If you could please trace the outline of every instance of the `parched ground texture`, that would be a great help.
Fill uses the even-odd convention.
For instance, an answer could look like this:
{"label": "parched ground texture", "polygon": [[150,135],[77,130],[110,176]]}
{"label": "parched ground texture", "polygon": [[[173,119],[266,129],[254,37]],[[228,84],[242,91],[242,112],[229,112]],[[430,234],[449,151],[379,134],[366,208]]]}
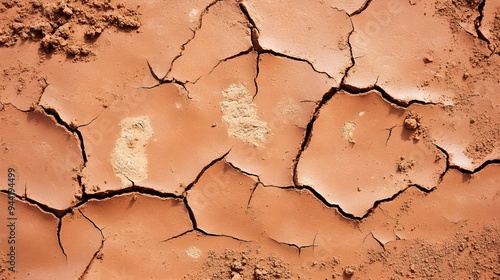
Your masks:
{"label": "parched ground texture", "polygon": [[490,0],[316,0],[312,1],[222,0],[165,1],[111,0],[1,0],[0,9],[0,220],[5,224],[0,231],[1,279],[482,279],[500,279],[500,1]]}

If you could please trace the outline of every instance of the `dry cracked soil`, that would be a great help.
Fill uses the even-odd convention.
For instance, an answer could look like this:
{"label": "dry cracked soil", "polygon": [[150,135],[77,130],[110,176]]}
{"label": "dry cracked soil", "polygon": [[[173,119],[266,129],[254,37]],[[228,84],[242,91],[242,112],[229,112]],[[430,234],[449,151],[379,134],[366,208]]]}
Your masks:
{"label": "dry cracked soil", "polygon": [[258,279],[500,279],[500,0],[319,0],[309,1],[229,0],[155,1],[123,0],[0,0],[0,279]]}

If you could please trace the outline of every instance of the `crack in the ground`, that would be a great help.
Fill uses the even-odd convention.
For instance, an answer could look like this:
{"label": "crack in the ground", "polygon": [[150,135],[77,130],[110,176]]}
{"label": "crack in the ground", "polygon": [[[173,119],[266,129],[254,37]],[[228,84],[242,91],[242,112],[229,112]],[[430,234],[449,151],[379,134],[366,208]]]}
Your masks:
{"label": "crack in the ground", "polygon": [[223,234],[219,234],[209,233],[199,228],[195,228],[194,231],[197,231],[207,236],[218,237],[224,237],[232,239],[237,241],[242,242],[248,243],[249,242],[254,242],[251,240],[246,240],[242,239],[232,236]]}
{"label": "crack in the ground", "polygon": [[320,109],[322,108],[324,104],[328,102],[338,90],[337,88],[331,88],[328,92],[324,94],[321,100],[317,105],[308,124],[307,123],[305,134],[298,153],[294,160],[293,165],[292,178],[295,186],[299,186],[298,179],[297,171],[298,163],[302,154],[307,147],[311,139],[312,135],[312,131],[313,125],[317,118],[318,118]]}
{"label": "crack in the ground", "polygon": [[95,259],[97,259],[101,253],[104,245],[104,242],[102,242],[101,245],[91,259],[89,263],[85,269],[82,274],[78,279],[78,280],[82,280],[86,278],[85,277],[90,269],[92,264],[94,263]]}
{"label": "crack in the ground", "polygon": [[26,113],[35,111],[38,106],[40,106],[40,102],[44,93],[45,93],[46,88],[50,85],[49,84],[44,76],[39,79],[43,80],[44,84],[42,87],[42,89],[39,96],[36,101],[31,104],[30,103],[29,109],[25,110],[19,108],[11,102],[8,102],[4,103],[0,102],[0,111],[2,111],[3,110],[5,105],[9,105],[16,109],[17,110]]}
{"label": "crack in the ground", "polygon": [[[351,42],[351,37],[355,30],[354,28],[354,24],[351,17],[349,17],[349,19],[351,26],[351,30],[348,35],[347,40],[347,44],[348,44],[351,62],[351,65],[346,68],[344,72],[344,74],[340,82],[339,88],[340,87],[341,87],[345,84],[345,80],[348,75],[349,71],[355,66],[355,61],[353,53],[353,50]],[[368,2],[372,1],[370,0],[366,1]]]}
{"label": "crack in the ground", "polygon": [[258,54],[256,60],[256,74],[254,78],[255,93],[252,98],[252,100],[253,102],[258,94],[259,90],[258,82],[257,82],[260,71],[260,54]]}
{"label": "crack in the ground", "polygon": [[[318,117],[320,109],[341,89],[343,89],[344,81],[348,74],[350,69],[355,66],[355,62],[352,51],[352,46],[350,41],[351,37],[354,32],[354,26],[351,18],[349,17],[350,22],[352,27],[348,35],[347,39],[347,43],[349,47],[351,61],[351,65],[346,68],[343,76],[339,84],[339,88],[334,87],[330,89],[327,93],[325,93],[315,108],[311,118],[306,127],[306,131],[298,153],[294,160],[293,165],[293,169],[292,173],[293,182],[295,186],[299,186],[297,175],[297,169],[298,163],[302,154],[307,147],[311,139],[312,135],[312,131],[314,123]],[[307,61],[312,68],[317,72],[311,63]],[[368,3],[372,0],[367,0]],[[328,78],[330,76],[327,74]]]}
{"label": "crack in the ground", "polygon": [[[147,65],[150,73],[157,82],[157,84],[150,86],[144,86],[141,88],[147,89],[151,89],[159,86],[163,84],[168,84],[173,83],[178,85],[182,87],[185,91],[189,92],[186,87],[186,84],[196,84],[197,82],[202,76],[198,77],[195,81],[180,81],[173,77],[170,79],[167,78],[171,72],[176,61],[182,56],[186,46],[195,38],[196,32],[202,28],[203,16],[208,13],[209,9],[217,3],[223,0],[215,0],[207,6],[204,10],[200,15],[197,27],[192,31],[194,35],[181,45],[181,51],[171,62],[171,64],[166,74],[162,77],[158,76],[152,67],[148,60]],[[258,51],[262,49],[258,47],[258,42],[255,41],[258,36],[259,35],[253,31],[258,31],[253,20],[251,18],[245,8],[240,2],[239,7],[240,9],[248,21],[250,25],[252,45],[253,46],[248,49],[240,52],[225,58],[219,60],[213,68],[209,71],[208,75],[212,73],[221,63],[247,54],[254,50]]]}
{"label": "crack in the ground", "polygon": [[[404,188],[395,193],[391,196],[386,198],[375,201],[372,207],[366,211],[364,215],[360,217],[354,215],[346,212],[337,204],[333,204],[328,202],[323,196],[316,191],[313,187],[304,185],[305,186],[291,187],[278,187],[285,189],[305,189],[312,193],[315,197],[321,201],[322,203],[331,208],[335,208],[340,214],[346,218],[354,220],[362,221],[364,219],[368,217],[377,209],[380,204],[393,201],[403,193],[413,187],[426,194],[432,193],[434,191],[438,189],[438,185],[437,185],[430,189],[427,189],[417,184],[409,184]],[[443,174],[447,172],[446,170]]]}
{"label": "crack in the ground", "polygon": [[166,80],[168,76],[171,72],[173,68],[176,61],[181,57],[182,57],[186,47],[196,36],[197,31],[201,29],[202,28],[203,20],[204,15],[208,13],[209,9],[217,3],[223,1],[221,0],[217,0],[213,1],[200,13],[198,21],[198,24],[192,32],[192,36],[187,41],[182,44],[180,48],[181,50],[179,54],[175,56],[173,60],[172,60],[169,68],[162,80]]}
{"label": "crack in the ground", "polygon": [[245,240],[235,237],[227,235],[221,234],[217,234],[209,233],[202,229],[198,227],[197,220],[193,210],[189,204],[187,192],[192,189],[194,185],[198,182],[200,178],[205,172],[209,168],[218,162],[222,160],[227,164],[242,174],[249,176],[256,177],[258,181],[255,184],[254,191],[256,187],[260,182],[260,180],[258,176],[244,171],[236,167],[229,162],[226,161],[225,158],[230,151],[229,151],[221,157],[216,159],[206,166],[202,170],[197,178],[187,187],[183,193],[183,201],[189,216],[191,222],[193,227],[193,229],[185,232],[181,234],[165,240],[163,241],[168,241],[172,239],[176,238],[193,231],[197,231],[205,235],[210,236],[226,237],[242,242],[250,242],[252,241]]}
{"label": "crack in the ground", "polygon": [[256,178],[259,183],[260,181],[260,176],[244,170],[239,167],[238,167],[231,162],[230,162],[225,159],[223,159],[226,164],[227,164],[240,173],[250,177],[254,177]]}
{"label": "crack in the ground", "polygon": [[87,274],[91,266],[96,258],[98,257],[102,250],[103,249],[105,240],[106,240],[102,231],[102,229],[101,229],[89,218],[79,209],[78,208],[79,213],[86,219],[100,232],[101,238],[101,242],[100,246],[96,252],[94,254],[86,267],[81,275],[78,279],[79,280],[83,280],[84,278]]}
{"label": "crack in the ground", "polygon": [[482,20],[484,16],[484,12],[483,12],[485,4],[486,4],[486,0],[482,0],[480,4],[479,2],[478,8],[478,11],[479,15],[474,21],[474,25],[476,33],[477,33],[477,37],[487,43],[491,51],[491,43],[489,39],[482,33],[480,29],[482,22]]}
{"label": "crack in the ground", "polygon": [[202,234],[206,236],[217,237],[223,237],[228,238],[241,242],[246,242],[244,243],[250,242],[254,242],[252,241],[251,241],[240,239],[239,238],[228,235],[220,234],[216,234],[208,233],[201,229],[197,228],[192,228],[194,229],[191,229],[171,237],[164,240],[159,241],[162,242],[166,242],[182,237],[187,234],[194,232],[197,232]]}
{"label": "crack in the ground", "polygon": [[62,218],[59,218],[58,220],[57,235],[58,243],[61,250],[65,257],[67,263],[67,261],[68,257],[65,251],[61,241],[61,237],[60,235],[62,224]]}
{"label": "crack in the ground", "polygon": [[148,60],[146,60],[147,65],[150,73],[152,76],[157,82],[157,83],[151,86],[142,86],[139,88],[146,89],[153,89],[160,86],[164,84],[174,84],[181,87],[187,92],[189,93],[189,92],[186,87],[187,82],[183,82],[179,81],[174,78],[170,79],[163,78],[160,78],[156,73],[150,64]]}
{"label": "crack in the ground", "polygon": [[74,129],[77,129],[83,127],[89,126],[91,124],[96,120],[99,118],[102,113],[102,110],[98,115],[88,122],[80,125],[72,123],[68,124]]}
{"label": "crack in the ground", "polygon": [[160,83],[163,81],[163,78],[161,78],[156,74],[149,61],[149,60],[146,59],[146,62],[151,75],[152,75],[155,80]]}
{"label": "crack in the ground", "polygon": [[229,150],[221,156],[215,159],[208,164],[204,167],[193,181],[187,186],[185,188],[182,194],[181,195],[182,198],[189,215],[189,217],[192,223],[193,227],[193,229],[197,229],[197,223],[196,218],[193,211],[189,205],[187,198],[187,193],[200,179],[207,170],[218,162],[225,159],[225,158],[229,153],[232,150]]}
{"label": "crack in the ground", "polygon": [[[183,195],[174,195],[176,194],[162,192],[155,189],[134,185],[132,186],[115,190],[110,190],[103,192],[89,194],[87,193],[83,193],[81,200],[74,205],[65,209],[56,209],[37,201],[26,196],[22,196],[15,194],[16,198],[22,201],[28,202],[30,205],[34,205],[38,207],[45,212],[52,214],[58,218],[62,218],[66,215],[72,213],[73,209],[80,207],[86,203],[91,200],[103,200],[112,198],[116,196],[136,193],[149,195],[155,197],[162,198],[166,198],[183,199]],[[3,193],[8,194],[8,190],[0,190]]]}
{"label": "crack in the ground", "polygon": [[470,170],[465,169],[459,166],[454,165],[450,166],[450,169],[454,169],[462,173],[472,175],[477,173],[478,172],[479,172],[485,168],[490,165],[500,165],[500,159],[493,159],[491,160],[487,160],[482,163],[484,164],[482,164],[473,170],[472,171]]}
{"label": "crack in the ground", "polygon": [[371,230],[370,233],[364,237],[366,238],[363,239],[363,244],[370,235],[377,243],[378,244],[385,250],[386,248],[385,249],[385,244],[380,241],[373,233]]}
{"label": "crack in the ground", "polygon": [[348,15],[351,17],[359,14],[366,10],[372,1],[373,0],[365,0],[365,1],[361,7],[355,11]]}
{"label": "crack in the ground", "polygon": [[252,29],[254,28],[258,31],[260,31],[257,26],[255,22],[252,17],[251,17],[249,12],[247,8],[244,4],[245,3],[239,3],[239,6],[240,10],[243,14],[250,24]]}
{"label": "crack in the ground", "polygon": [[250,28],[252,45],[252,49],[260,55],[266,53],[274,55],[280,57],[282,57],[296,61],[304,62],[310,65],[313,70],[317,73],[325,75],[329,78],[335,80],[329,73],[320,71],[315,68],[315,67],[309,60],[288,55],[277,52],[271,49],[265,49],[260,45],[259,40],[259,36],[260,30],[257,26],[255,22],[250,15],[249,11],[243,3],[240,3],[239,6],[241,11],[250,24]]}
{"label": "crack in the ground", "polygon": [[432,143],[440,152],[444,154],[445,158],[445,165],[446,163],[445,169],[442,174],[440,174],[437,184],[438,185],[441,183],[444,177],[451,167],[450,161],[450,157],[449,153],[438,145],[434,143]]}
{"label": "crack in the ground", "polygon": [[[207,75],[210,75],[221,63],[226,62],[233,59],[246,55],[252,52],[254,48],[250,47],[249,49],[242,51],[238,53],[225,58],[218,61],[216,65],[211,69]],[[195,84],[201,77],[201,76],[194,82],[189,82],[187,83]]]}
{"label": "crack in the ground", "polygon": [[279,241],[270,237],[268,238],[271,240],[281,245],[285,245],[296,249],[298,250],[298,253],[299,257],[300,257],[302,249],[309,248],[313,247],[312,248],[314,249],[314,247],[318,246],[314,244],[315,239],[316,239],[316,235],[315,237],[313,240],[313,244],[309,245],[298,246],[298,245],[290,243],[284,242]]}
{"label": "crack in the ground", "polygon": [[304,62],[310,65],[310,66],[316,73],[320,74],[325,75],[329,78],[335,80],[333,81],[337,82],[336,79],[326,72],[321,71],[317,70],[313,64],[309,60],[292,56],[280,53],[275,51],[271,49],[265,49],[262,51],[258,53],[263,54],[267,53],[279,57],[281,57],[296,61],[303,62]]}
{"label": "crack in the ground", "polygon": [[250,29],[251,39],[253,50],[254,50],[260,54],[263,50],[258,40],[260,31],[252,17],[251,17],[249,12],[247,8],[243,3],[239,3],[239,6],[240,10],[250,24]]}
{"label": "crack in the ground", "polygon": [[45,113],[46,115],[54,117],[54,118],[58,124],[64,127],[69,132],[76,135],[79,141],[81,151],[83,160],[83,165],[80,171],[82,171],[85,166],[87,162],[87,157],[85,149],[84,141],[82,133],[79,131],[77,126],[70,124],[69,124],[63,120],[57,111],[53,108],[48,107],[40,106]]}
{"label": "crack in the ground", "polygon": [[202,169],[195,179],[187,186],[185,188],[182,194],[181,195],[182,197],[186,197],[186,193],[197,183],[202,176],[207,170],[218,162],[225,159],[228,154],[230,153],[231,149],[229,150],[219,157],[213,160],[205,166]]}
{"label": "crack in the ground", "polygon": [[430,101],[424,101],[416,99],[408,100],[410,101],[400,100],[395,98],[387,92],[380,86],[375,83],[374,85],[364,88],[360,88],[352,85],[346,84],[341,84],[340,89],[345,91],[353,95],[362,94],[374,90],[380,93],[383,99],[388,102],[392,104],[406,109],[413,104],[428,105],[433,105],[444,106],[444,103],[438,103]]}
{"label": "crack in the ground", "polygon": [[187,198],[187,196],[185,196],[183,200],[185,206],[189,216],[191,222],[194,230],[195,229],[197,228],[197,222],[196,217],[193,210],[192,209],[189,204]]}
{"label": "crack in the ground", "polygon": [[[376,83],[378,83],[379,75],[374,84],[366,88],[362,88],[351,85],[346,83],[345,80],[349,75],[350,70],[356,65],[356,58],[354,57],[352,45],[350,40],[355,30],[354,25],[351,16],[349,17],[352,27],[352,29],[348,36],[347,42],[349,47],[351,60],[351,65],[347,67],[342,78],[339,86],[339,90],[343,90],[351,94],[359,94],[368,92],[372,90],[378,91],[386,101],[401,107],[406,108],[415,103],[425,105],[444,105],[437,103],[433,102],[429,102],[413,99],[408,101],[400,100],[395,98],[387,92],[380,86]],[[363,10],[366,9],[372,0],[368,0],[365,2],[366,6]]]}
{"label": "crack in the ground", "polygon": [[251,193],[247,202],[247,211],[250,207],[250,204],[254,194],[256,190],[259,185],[260,184],[264,186],[261,181],[258,182],[257,181],[252,189]]}
{"label": "crack in the ground", "polygon": [[[52,214],[53,215],[58,218],[60,218],[65,215],[66,211],[67,210],[61,210],[55,209],[35,200],[28,197],[26,193],[24,194],[26,195],[22,196],[14,192],[14,196],[20,201],[24,201],[28,203],[30,205],[35,206],[41,209],[43,212]],[[5,194],[7,195],[11,194],[6,190],[0,190],[0,192]],[[25,184],[25,193],[27,189],[26,185]]]}
{"label": "crack in the ground", "polygon": [[387,147],[389,140],[392,134],[393,129],[399,125],[396,124],[391,127],[383,129],[388,131],[388,136],[386,140],[385,146]]}
{"label": "crack in the ground", "polygon": [[189,233],[194,232],[195,232],[195,229],[192,229],[188,230],[179,234],[173,236],[166,239],[159,241],[162,242],[167,242],[174,239],[181,237]]}

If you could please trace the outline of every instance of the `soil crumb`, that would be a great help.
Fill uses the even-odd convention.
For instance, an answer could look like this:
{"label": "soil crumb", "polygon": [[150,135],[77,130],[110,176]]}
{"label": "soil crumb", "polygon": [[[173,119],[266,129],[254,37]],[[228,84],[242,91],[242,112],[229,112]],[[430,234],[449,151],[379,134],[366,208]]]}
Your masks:
{"label": "soil crumb", "polygon": [[115,147],[111,155],[111,164],[116,175],[121,178],[123,186],[124,185],[130,184],[130,180],[134,182],[138,182],[147,178],[147,168],[148,162],[145,147],[148,141],[154,133],[150,124],[149,118],[146,116],[141,116],[137,117],[131,117],[123,119],[120,125],[121,127],[121,135],[116,142]]}
{"label": "soil crumb", "polygon": [[289,264],[286,263],[279,258],[274,256],[259,256],[258,251],[254,252],[249,248],[247,251],[237,252],[230,250],[226,250],[222,253],[217,253],[213,251],[208,251],[208,259],[199,275],[193,275],[191,279],[230,279],[234,280],[241,279],[268,280],[266,279],[290,279],[295,275],[289,268]]}
{"label": "soil crumb", "polygon": [[413,160],[408,160],[403,156],[401,156],[399,161],[397,165],[397,171],[402,173],[406,173],[411,170],[414,166],[415,165],[415,161]]}
{"label": "soil crumb", "polygon": [[233,84],[222,92],[223,100],[220,104],[220,107],[223,114],[222,119],[228,126],[228,134],[233,137],[237,138],[242,141],[258,146],[265,142],[266,138],[266,135],[270,133],[267,123],[262,121],[258,118],[256,105],[252,101],[253,98],[245,86],[241,84]]}
{"label": "soil crumb", "polygon": [[351,266],[347,266],[344,270],[344,274],[348,277],[352,277],[356,270],[356,268],[355,267],[350,265]]}
{"label": "soil crumb", "polygon": [[79,58],[86,57],[93,54],[92,46],[95,41],[107,28],[114,27],[120,30],[127,31],[137,30],[140,26],[139,13],[136,9],[127,8],[124,4],[113,4],[109,1],[96,1],[77,0],[73,1],[50,2],[34,1],[2,1],[0,12],[6,16],[0,17],[0,47],[12,47],[19,41],[27,41],[38,42],[43,53],[49,54],[56,53],[65,53],[68,57]]}
{"label": "soil crumb", "polygon": [[422,126],[421,121],[422,121],[422,117],[418,114],[413,112],[409,112],[404,121],[403,124],[406,129],[413,132],[409,138],[416,141],[420,140],[420,136],[425,136],[425,130]]}
{"label": "soil crumb", "polygon": [[342,128],[342,135],[343,139],[347,141],[352,144],[356,143],[355,142],[353,138],[353,132],[356,126],[356,122],[352,121],[347,121],[349,122],[345,122]]}

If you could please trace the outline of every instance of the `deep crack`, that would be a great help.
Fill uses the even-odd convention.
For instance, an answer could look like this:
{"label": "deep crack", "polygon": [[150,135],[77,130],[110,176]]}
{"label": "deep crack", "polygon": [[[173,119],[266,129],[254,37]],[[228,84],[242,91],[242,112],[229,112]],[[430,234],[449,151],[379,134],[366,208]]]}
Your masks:
{"label": "deep crack", "polygon": [[58,243],[61,250],[65,257],[66,260],[66,262],[68,257],[65,251],[61,241],[61,237],[60,235],[62,224],[62,218],[59,218],[58,223],[57,233]]}
{"label": "deep crack", "polygon": [[355,11],[350,14],[349,16],[354,16],[361,13],[366,10],[372,1],[373,0],[365,0],[365,1],[361,7]]}
{"label": "deep crack", "polygon": [[213,160],[204,167],[202,169],[193,182],[190,183],[185,189],[182,195],[183,196],[185,197],[187,192],[188,191],[198,182],[201,177],[206,171],[207,170],[218,162],[225,159],[225,158],[229,153],[232,150],[229,150],[221,156]]}
{"label": "deep crack", "polygon": [[87,157],[85,149],[84,141],[82,133],[78,130],[78,127],[74,127],[73,125],[67,123],[61,118],[59,114],[55,109],[47,107],[41,106],[40,107],[42,108],[46,115],[53,116],[57,123],[66,128],[66,130],[76,135],[79,140],[80,147],[82,155],[83,161],[83,165],[81,170],[80,171],[84,168],[87,162]]}
{"label": "deep crack", "polygon": [[260,182],[256,182],[253,188],[252,189],[252,190],[247,203],[247,209],[251,208],[250,207],[250,204],[254,194],[256,190],[259,185],[259,184],[263,184]]}
{"label": "deep crack", "polygon": [[482,20],[484,16],[483,12],[486,1],[487,0],[482,0],[478,7],[479,16],[474,20],[474,25],[477,35],[478,38],[484,41],[490,46],[491,46],[491,43],[489,39],[482,33],[480,29],[482,22]]}
{"label": "deep crack", "polygon": [[303,152],[307,147],[311,139],[313,126],[319,114],[320,109],[334,96],[334,94],[338,92],[338,88],[331,88],[328,92],[324,94],[321,101],[317,105],[309,122],[306,127],[306,131],[298,153],[294,160],[293,167],[293,181],[295,186],[299,186],[297,175],[297,169],[298,163]]}
{"label": "deep crack", "polygon": [[[340,83],[339,87],[342,88],[345,83],[345,80],[348,75],[350,70],[355,66],[355,60],[353,54],[353,49],[350,41],[351,39],[351,37],[354,32],[354,25],[352,21],[351,17],[349,17],[349,20],[352,28],[348,35],[347,40],[347,42],[349,49],[351,64],[351,65],[346,68],[344,72],[344,74],[340,82]],[[370,1],[372,0],[367,0]]]}

